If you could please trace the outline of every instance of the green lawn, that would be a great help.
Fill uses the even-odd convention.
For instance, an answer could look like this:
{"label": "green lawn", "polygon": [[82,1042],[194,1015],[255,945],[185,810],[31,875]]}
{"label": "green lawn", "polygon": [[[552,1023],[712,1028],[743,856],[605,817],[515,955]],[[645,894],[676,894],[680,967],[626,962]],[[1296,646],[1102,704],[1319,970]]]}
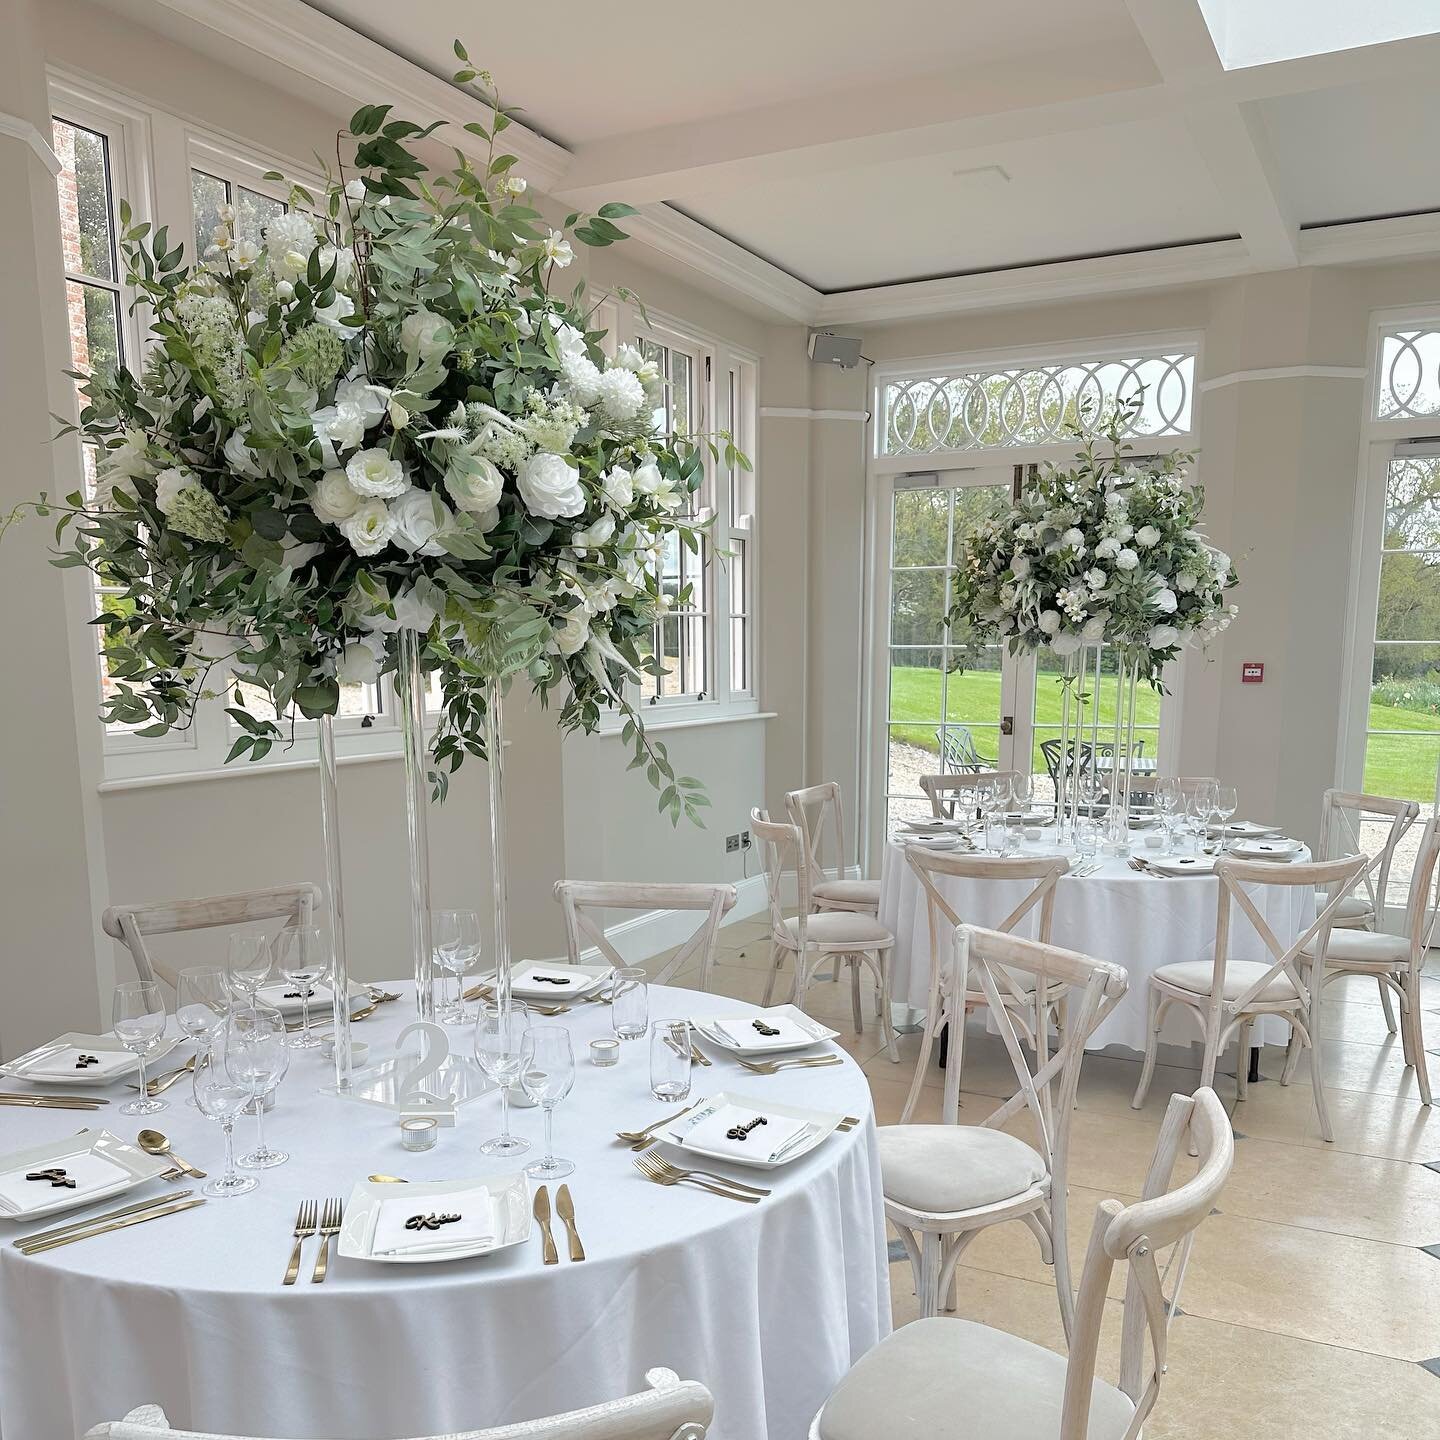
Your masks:
{"label": "green lawn", "polygon": [[[1372,703],[1369,722],[1372,730],[1415,732],[1414,739],[1404,735],[1374,735],[1369,741],[1364,785],[1368,792],[1428,802],[1433,799],[1440,738],[1432,733],[1440,724],[1435,714]],[[932,668],[908,667],[891,671],[891,714],[893,738],[939,753],[936,732],[941,723],[941,671]],[[981,754],[993,759],[997,754],[1000,707],[1000,676],[998,671],[978,669],[948,675],[944,718],[951,724],[967,725]],[[1045,769],[1039,746],[1043,740],[1059,736],[1062,691],[1055,681],[1042,676],[1036,695],[1035,737],[1032,770],[1043,775]],[[1144,687],[1137,693],[1136,720],[1146,741],[1145,754],[1155,754],[1160,696]],[[1114,676],[1106,676],[1100,692],[1101,738],[1113,737],[1115,693]]]}

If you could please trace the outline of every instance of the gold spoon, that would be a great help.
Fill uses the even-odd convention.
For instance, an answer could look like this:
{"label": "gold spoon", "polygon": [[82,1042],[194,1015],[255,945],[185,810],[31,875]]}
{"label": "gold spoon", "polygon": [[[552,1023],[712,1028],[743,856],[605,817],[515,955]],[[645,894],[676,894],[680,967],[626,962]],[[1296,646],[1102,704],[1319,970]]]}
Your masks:
{"label": "gold spoon", "polygon": [[404,1184],[409,1182],[402,1178],[383,1174],[371,1174],[367,1178],[370,1183],[389,1183]]}
{"label": "gold spoon", "polygon": [[205,1178],[206,1174],[173,1153],[170,1140],[161,1132],[151,1129],[142,1129],[136,1139],[141,1148],[151,1155],[167,1157],[173,1165],[194,1178]]}

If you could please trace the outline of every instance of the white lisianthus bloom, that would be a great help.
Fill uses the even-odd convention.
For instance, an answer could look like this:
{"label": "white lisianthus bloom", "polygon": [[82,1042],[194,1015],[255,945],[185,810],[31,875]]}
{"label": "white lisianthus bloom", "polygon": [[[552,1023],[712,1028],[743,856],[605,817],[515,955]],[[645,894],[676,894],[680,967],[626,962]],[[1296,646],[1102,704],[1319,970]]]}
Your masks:
{"label": "white lisianthus bloom", "polygon": [[443,358],[454,347],[455,339],[453,327],[444,317],[425,308],[407,314],[401,324],[400,335],[401,346],[407,355],[422,362]]}
{"label": "white lisianthus bloom", "polygon": [[353,450],[363,444],[365,427],[365,414],[357,405],[341,404],[334,407],[336,415],[328,421],[326,428],[327,438],[337,452]]}
{"label": "white lisianthus bloom", "polygon": [[336,668],[336,679],[342,684],[360,685],[371,684],[378,680],[384,653],[384,640],[376,636],[368,636],[347,644]]}
{"label": "white lisianthus bloom", "polygon": [[352,202],[363,202],[366,197],[366,187],[362,178],[357,177],[348,182],[345,187],[345,194]]}
{"label": "white lisianthus bloom", "polygon": [[337,410],[348,407],[360,411],[366,429],[377,426],[385,416],[391,393],[386,387],[370,383],[362,373],[348,378],[338,384],[335,395],[335,403]]}
{"label": "white lisianthus bloom", "polygon": [[1164,650],[1174,645],[1179,637],[1179,632],[1175,627],[1167,625],[1158,625],[1151,629],[1147,638],[1149,646],[1152,650]]}
{"label": "white lisianthus bloom", "polygon": [[236,430],[228,437],[223,448],[223,456],[233,472],[251,478],[257,478],[262,474],[258,461],[257,452],[246,444],[240,431]]}
{"label": "white lisianthus bloom", "polygon": [[333,264],[335,268],[334,285],[338,288],[343,288],[349,285],[354,273],[354,254],[350,249],[327,244],[320,248],[320,264],[322,277]]}
{"label": "white lisianthus bloom", "polygon": [[1061,623],[1061,617],[1058,611],[1052,609],[1048,609],[1041,612],[1038,618],[1038,627],[1045,635],[1053,635],[1059,630]]}
{"label": "white lisianthus bloom", "polygon": [[634,491],[631,473],[620,466],[614,466],[602,476],[602,488],[605,500],[609,505],[618,510],[624,510],[633,503]]}
{"label": "white lisianthus bloom", "polygon": [[395,530],[395,523],[382,499],[369,499],[360,504],[353,513],[339,524],[339,528],[357,554],[364,556],[376,555],[390,542]]}
{"label": "white lisianthus bloom", "polygon": [[1079,553],[1085,549],[1084,541],[1085,537],[1082,531],[1075,527],[1069,527],[1061,537],[1061,542],[1064,546],[1074,549]]}
{"label": "white lisianthus bloom", "polygon": [[183,468],[171,467],[160,472],[156,478],[157,506],[163,515],[171,515],[176,507],[176,503],[181,491],[190,486],[198,486],[198,477],[192,472]]}
{"label": "white lisianthus bloom", "polygon": [[331,304],[322,307],[317,306],[314,311],[317,321],[348,334],[352,328],[343,324],[344,320],[355,313],[355,302],[347,295],[337,290]]}
{"label": "white lisianthus bloom", "polygon": [[386,406],[386,413],[392,425],[397,431],[403,429],[409,424],[412,417],[408,409],[392,395]]}
{"label": "white lisianthus bloom", "polygon": [[502,474],[492,462],[480,456],[460,455],[451,463],[444,477],[445,488],[458,509],[480,515],[496,507],[503,491],[504,479]]}
{"label": "white lisianthus bloom", "polygon": [[636,346],[627,343],[618,345],[612,364],[632,371],[638,374],[647,363],[643,354]]}
{"label": "white lisianthus bloom", "polygon": [[545,259],[560,268],[567,267],[574,259],[573,249],[560,230],[551,230],[541,244],[541,252]]}
{"label": "white lisianthus bloom", "polygon": [[1174,588],[1183,593],[1190,593],[1196,588],[1197,582],[1196,576],[1187,571],[1180,571],[1175,577]]}
{"label": "white lisianthus bloom", "polygon": [[413,487],[391,503],[389,510],[395,524],[394,543],[411,554],[437,556],[445,553],[443,547],[436,542],[436,536],[453,523],[453,514],[433,491]]}
{"label": "white lisianthus bloom", "polygon": [[586,505],[577,470],[562,457],[545,451],[527,458],[520,467],[517,482],[522,499],[531,514],[552,519],[579,515]]}
{"label": "white lisianthus bloom", "polygon": [[1161,538],[1160,531],[1153,526],[1144,525],[1134,535],[1136,547],[1143,549],[1153,548]]}
{"label": "white lisianthus bloom", "polygon": [[1070,633],[1056,634],[1050,643],[1050,647],[1055,654],[1062,657],[1068,656],[1077,652],[1084,642],[1080,635]]}
{"label": "white lisianthus bloom", "polygon": [[640,411],[644,403],[644,388],[639,378],[629,369],[616,366],[606,371],[598,377],[597,399],[600,406],[607,416],[614,421],[623,422],[634,418]]}
{"label": "white lisianthus bloom", "polygon": [[330,469],[325,472],[310,499],[312,511],[323,522],[336,525],[352,516],[359,507],[360,498],[351,487],[344,472],[338,469]]}
{"label": "white lisianthus bloom", "polygon": [[236,268],[243,269],[252,267],[259,258],[260,248],[253,240],[245,239],[238,239],[235,244],[232,257]]}
{"label": "white lisianthus bloom", "polygon": [[578,653],[589,640],[590,630],[590,618],[585,607],[581,605],[574,608],[564,615],[562,624],[553,629],[554,640],[556,647],[561,655],[568,656]]}
{"label": "white lisianthus bloom", "polygon": [[1094,615],[1086,622],[1082,629],[1082,636],[1086,641],[1097,642],[1104,640],[1108,618],[1103,615]]}
{"label": "white lisianthus bloom", "polygon": [[1175,612],[1178,602],[1175,592],[1167,587],[1161,587],[1151,598],[1152,607],[1165,614],[1171,614]]}
{"label": "white lisianthus bloom", "polygon": [[598,549],[608,543],[615,533],[615,519],[608,513],[603,513],[588,526],[573,532],[570,543],[577,555],[585,555],[589,550]]}
{"label": "white lisianthus bloom", "polygon": [[398,497],[410,487],[401,462],[392,459],[386,451],[376,448],[358,451],[346,464],[346,474],[352,487],[358,495],[380,498]]}
{"label": "white lisianthus bloom", "polygon": [[1125,571],[1132,571],[1139,566],[1139,555],[1131,548],[1121,548],[1115,558],[1115,562],[1118,568]]}
{"label": "white lisianthus bloom", "polygon": [[123,486],[133,496],[132,480],[149,474],[151,468],[145,457],[146,437],[143,431],[132,427],[124,431],[122,444],[114,448],[99,451],[97,458],[97,476],[96,499],[100,505],[108,505],[113,489]]}
{"label": "white lisianthus bloom", "polygon": [[653,460],[647,460],[633,472],[631,477],[634,494],[650,496],[656,494],[664,484],[664,479],[658,466]]}
{"label": "white lisianthus bloom", "polygon": [[1095,567],[1085,572],[1084,579],[1087,586],[1091,591],[1098,591],[1104,588],[1108,578],[1103,570]]}

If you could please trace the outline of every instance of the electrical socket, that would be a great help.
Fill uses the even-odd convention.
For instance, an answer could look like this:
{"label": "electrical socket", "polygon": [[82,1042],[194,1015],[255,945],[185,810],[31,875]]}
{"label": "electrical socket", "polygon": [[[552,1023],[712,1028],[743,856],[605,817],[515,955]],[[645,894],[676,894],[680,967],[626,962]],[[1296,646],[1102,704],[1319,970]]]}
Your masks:
{"label": "electrical socket", "polygon": [[744,850],[750,849],[752,844],[752,838],[748,829],[740,833],[740,848]]}
{"label": "electrical socket", "polygon": [[[734,853],[740,850],[742,845],[742,836],[739,834],[733,834],[726,837],[725,842],[725,850],[727,854]],[[748,846],[748,831],[745,837],[745,842]]]}

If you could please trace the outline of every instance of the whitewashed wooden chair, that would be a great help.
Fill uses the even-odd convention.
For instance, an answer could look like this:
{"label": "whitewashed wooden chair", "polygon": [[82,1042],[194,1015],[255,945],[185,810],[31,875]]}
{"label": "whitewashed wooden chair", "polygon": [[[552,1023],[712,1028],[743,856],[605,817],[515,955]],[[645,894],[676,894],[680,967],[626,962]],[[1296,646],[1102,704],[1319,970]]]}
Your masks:
{"label": "whitewashed wooden chair", "polygon": [[[1291,1082],[1301,1045],[1310,1048],[1313,1092],[1323,1139],[1333,1139],[1322,1086],[1318,1016],[1320,987],[1309,983],[1301,954],[1313,944],[1325,950],[1340,901],[1354,890],[1370,863],[1362,855],[1328,861],[1282,864],[1265,861],[1218,860],[1214,870],[1219,881],[1214,960],[1173,962],[1154,969],[1149,980],[1147,1050],[1132,1108],[1143,1107],[1156,1064],[1159,1034],[1169,1007],[1176,1003],[1197,1016],[1205,1041],[1200,1086],[1213,1086],[1218,1057],[1231,1039],[1238,1036],[1237,1095],[1242,1101],[1247,1093],[1249,1035],[1254,1020],[1269,1013],[1282,1016],[1293,1028],[1281,1084]],[[1246,885],[1323,888],[1329,899],[1308,929],[1289,946],[1280,941],[1246,889]],[[1231,905],[1239,905],[1272,957],[1272,962],[1236,960],[1229,957]]]}
{"label": "whitewashed wooden chair", "polygon": [[1192,796],[1203,786],[1218,786],[1220,781],[1215,777],[1195,776],[1191,777],[1177,777],[1177,784],[1181,795],[1187,799]]}
{"label": "whitewashed wooden chair", "polygon": [[[1323,948],[1324,964],[1320,989],[1344,975],[1374,976],[1387,1000],[1392,989],[1399,1002],[1402,1046],[1405,1066],[1414,1069],[1423,1104],[1432,1105],[1422,1021],[1423,1013],[1421,975],[1436,919],[1436,904],[1440,902],[1440,816],[1426,822],[1412,875],[1406,913],[1405,934],[1397,935],[1362,929],[1333,929]],[[1310,967],[1320,946],[1317,938],[1302,950],[1300,960]],[[1384,888],[1377,882],[1377,904],[1383,905]]]}
{"label": "whitewashed wooden chair", "polygon": [[[878,1129],[885,1214],[903,1242],[915,1277],[923,1317],[939,1315],[942,1296],[949,1296],[960,1256],[983,1228],[1019,1219],[1035,1234],[1045,1263],[1052,1263],[1066,1335],[1073,1319],[1066,1221],[1066,1184],[1070,1127],[1087,1039],[1126,993],[1129,978],[1123,968],[1042,942],[962,924],[952,930],[946,987],[952,996],[980,990],[1006,1048],[1019,1088],[978,1125],[959,1125],[959,1081],[964,1025],[954,1025],[940,1124],[908,1124],[920,1088],[913,1086],[899,1124]],[[1054,983],[1074,988],[1068,1032],[1051,1054],[1047,1026],[1039,1026],[1025,1054],[1009,987],[1019,975],[1033,994],[1049,994]],[[1028,1111],[1038,1143],[1034,1147],[1001,1128],[1021,1111]]]}
{"label": "whitewashed wooden chair", "polygon": [[[863,1030],[859,969],[863,964],[876,978],[876,1004],[891,1061],[899,1063],[899,1050],[892,1026],[890,992],[890,953],[894,944],[893,934],[874,917],[854,911],[813,912],[804,836],[797,825],[770,821],[762,810],[751,811],[751,823],[765,871],[771,926],[771,967],[762,1004],[770,1006],[777,975],[787,955],[793,958],[795,974],[792,1002],[803,1008],[806,993],[816,970],[827,962],[848,963],[851,973],[853,1012],[856,1034]],[[797,913],[788,919],[784,912],[786,879],[793,874]]]}
{"label": "whitewashed wooden chair", "polygon": [[152,902],[144,904],[111,906],[102,913],[103,932],[124,945],[132,956],[140,980],[161,978],[173,987],[177,977],[172,970],[153,961],[146,944],[147,937],[255,924],[276,920],[284,921],[281,930],[313,925],[316,908],[324,897],[318,887],[306,882],[241,893],[189,900]]}
{"label": "whitewashed wooden chair", "polygon": [[919,786],[928,799],[932,810],[932,816],[937,819],[954,819],[958,797],[956,792],[985,790],[1002,783],[1009,784],[1019,777],[1019,771],[998,769],[969,772],[923,775],[919,777]]}
{"label": "whitewashed wooden chair", "polygon": [[[810,891],[813,905],[817,911],[853,911],[874,915],[879,913],[880,881],[845,877],[848,854],[844,824],[842,797],[838,782],[828,781],[817,785],[788,792],[786,796],[788,819],[802,831],[811,872]],[[826,843],[827,833],[833,836],[833,878],[828,877],[824,859],[830,851]]]}
{"label": "whitewashed wooden chair", "polygon": [[[1056,883],[1069,867],[1066,858],[1001,857],[942,852],[911,844],[906,851],[907,862],[925,891],[930,940],[930,972],[925,1024],[921,1034],[919,1058],[904,1112],[907,1118],[918,1100],[934,1043],[946,1026],[963,1026],[965,1014],[988,1004],[982,988],[974,983],[962,999],[949,991],[954,927],[967,922],[939,887],[947,877],[996,884],[1033,882],[1032,888],[993,930],[1009,934],[1034,911],[1033,938],[1047,945],[1051,939]],[[1037,1029],[1054,1017],[1060,1043],[1064,1035],[1068,990],[1065,980],[1054,981],[1045,994],[1042,1008],[1027,972],[1000,971],[999,988],[1002,1001],[1013,1010],[1031,1049],[1035,1049]],[[958,1050],[948,1062],[947,1079],[952,1074],[958,1087],[960,1054]]]}
{"label": "whitewashed wooden chair", "polygon": [[597,948],[605,961],[620,968],[633,963],[622,957],[607,937],[602,914],[608,910],[644,912],[702,912],[699,926],[652,978],[652,983],[665,984],[697,956],[700,963],[700,989],[708,990],[720,920],[736,904],[737,892],[731,884],[655,882],[591,882],[560,880],[553,889],[565,921],[569,963],[579,964],[585,948]]}
{"label": "whitewashed wooden chair", "polygon": [[[1206,1087],[1190,1097],[1172,1095],[1140,1200],[1126,1206],[1111,1198],[1098,1205],[1081,1276],[1068,1357],[980,1323],[950,1318],[925,1318],[904,1326],[862,1357],[837,1387],[810,1427],[809,1440],[1137,1440],[1155,1405],[1167,1367],[1168,1328],[1175,1314],[1196,1231],[1216,1205],[1234,1163],[1233,1132],[1217,1095]],[[1118,1385],[1096,1377],[1099,1344],[1111,1276],[1118,1262],[1127,1262]],[[1175,1163],[1186,1140],[1201,1160],[1192,1179],[1170,1188]],[[1170,1252],[1162,1272],[1158,1256]]]}
{"label": "whitewashed wooden chair", "polygon": [[[704,1440],[713,1417],[713,1398],[706,1387],[695,1381],[681,1381],[673,1371],[656,1368],[646,1373],[647,1391],[543,1419],[423,1438],[427,1440]],[[124,1419],[99,1425],[86,1432],[85,1440],[257,1440],[253,1437],[172,1429],[159,1406],[147,1405],[130,1412]]]}
{"label": "whitewashed wooden chair", "polygon": [[[1322,796],[1320,835],[1320,858],[1329,859],[1367,852],[1362,840],[1365,822],[1389,826],[1376,868],[1367,874],[1361,891],[1346,897],[1337,913],[1334,928],[1383,931],[1390,873],[1397,845],[1419,815],[1419,805],[1413,801],[1331,789]],[[1396,1033],[1397,1025],[1388,984],[1377,977],[1379,991],[1389,1033]]]}

